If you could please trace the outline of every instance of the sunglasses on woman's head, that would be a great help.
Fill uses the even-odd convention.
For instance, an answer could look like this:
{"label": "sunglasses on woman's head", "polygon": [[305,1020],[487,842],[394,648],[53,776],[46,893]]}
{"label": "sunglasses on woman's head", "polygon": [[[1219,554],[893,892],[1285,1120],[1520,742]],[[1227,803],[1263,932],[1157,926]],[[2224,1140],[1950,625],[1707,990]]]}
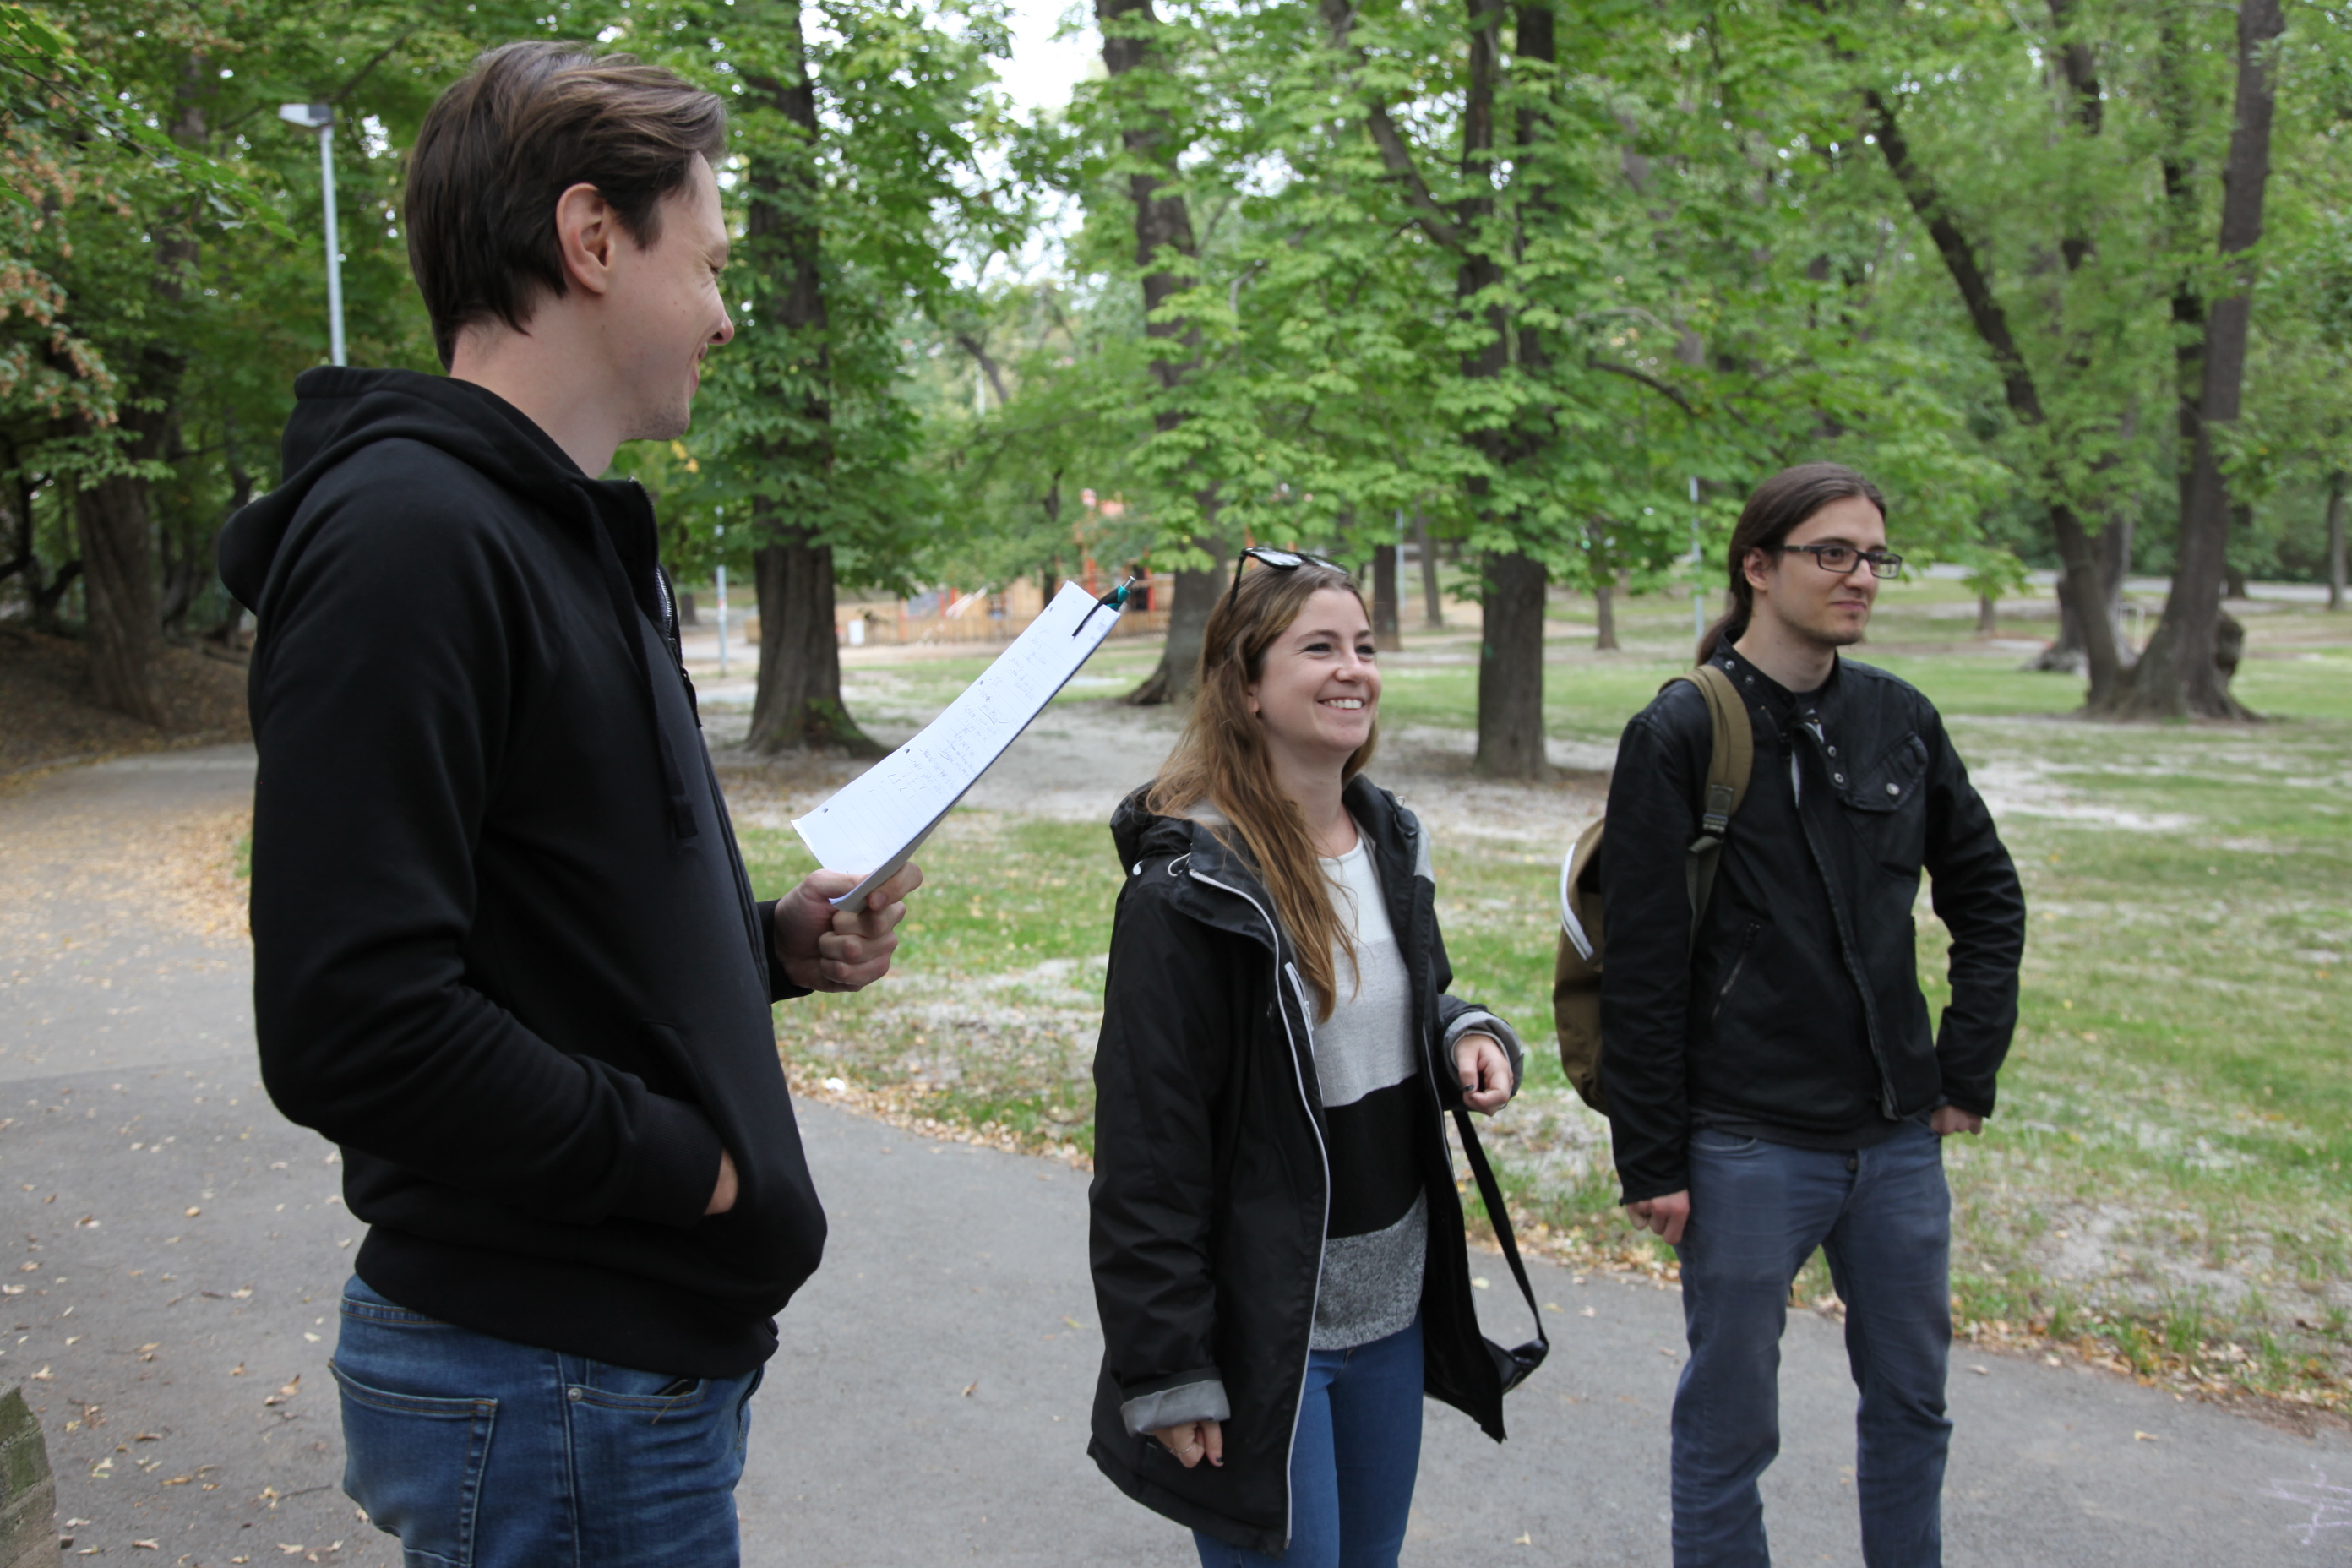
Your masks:
{"label": "sunglasses on woman's head", "polygon": [[1277,571],[1289,572],[1311,563],[1341,571],[1346,570],[1334,563],[1316,555],[1268,547],[1252,546],[1244,549],[1237,557],[1232,584],[1229,589],[1228,603],[1237,595],[1239,583],[1247,562],[1253,559]]}

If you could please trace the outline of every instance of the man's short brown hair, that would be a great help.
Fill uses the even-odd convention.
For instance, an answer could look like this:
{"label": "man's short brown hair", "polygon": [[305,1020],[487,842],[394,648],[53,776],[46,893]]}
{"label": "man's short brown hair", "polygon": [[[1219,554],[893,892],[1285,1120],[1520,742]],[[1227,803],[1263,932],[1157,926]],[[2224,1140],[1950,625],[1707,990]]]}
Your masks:
{"label": "man's short brown hair", "polygon": [[521,331],[542,294],[561,298],[568,289],[553,218],[562,193],[579,183],[595,186],[641,249],[658,241],[660,200],[686,187],[696,155],[716,165],[725,152],[727,125],[721,99],[625,53],[597,57],[580,45],[526,41],[490,50],[441,96],[425,117],[409,163],[405,199],[408,251],[445,369],[463,328],[492,319]]}

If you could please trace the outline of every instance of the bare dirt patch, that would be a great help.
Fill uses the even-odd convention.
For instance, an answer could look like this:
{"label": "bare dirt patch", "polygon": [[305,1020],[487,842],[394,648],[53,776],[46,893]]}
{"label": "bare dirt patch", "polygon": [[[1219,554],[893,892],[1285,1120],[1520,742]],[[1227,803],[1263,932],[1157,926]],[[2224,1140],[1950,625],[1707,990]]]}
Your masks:
{"label": "bare dirt patch", "polygon": [[48,765],[194,743],[250,739],[244,666],[184,647],[164,648],[155,672],[169,720],[160,728],[96,706],[89,698],[84,648],[78,641],[0,626],[0,781]]}

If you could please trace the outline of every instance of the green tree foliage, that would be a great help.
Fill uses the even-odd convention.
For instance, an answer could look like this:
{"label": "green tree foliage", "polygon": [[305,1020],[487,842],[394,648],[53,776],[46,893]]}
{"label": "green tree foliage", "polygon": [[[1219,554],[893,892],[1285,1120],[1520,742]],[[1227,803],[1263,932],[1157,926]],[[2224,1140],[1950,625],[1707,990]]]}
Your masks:
{"label": "green tree foliage", "polygon": [[482,47],[519,37],[595,33],[608,9],[489,4],[395,5],[361,0],[322,30],[316,9],[289,3],[167,5],[110,0],[7,13],[0,36],[8,75],[5,182],[17,199],[0,208],[0,288],[16,306],[0,330],[0,463],[5,466],[18,581],[37,619],[57,614],[65,589],[81,585],[94,695],[135,716],[161,719],[148,668],[158,637],[231,624],[231,609],[212,572],[213,542],[228,512],[276,479],[277,443],[297,372],[324,361],[327,341],[318,141],[277,118],[280,103],[326,101],[334,112],[346,308],[352,362],[430,368],[434,362],[399,230],[400,154],[430,101]]}
{"label": "green tree foliage", "polygon": [[727,279],[737,303],[738,338],[715,356],[698,405],[693,459],[711,476],[698,496],[714,530],[731,518],[752,559],[761,607],[762,658],[750,743],[762,752],[811,746],[872,749],[841,704],[833,618],[835,584],[900,585],[939,521],[940,499],[917,453],[921,426],[906,395],[910,367],[906,321],[940,319],[951,298],[950,266],[961,250],[1007,244],[1019,217],[980,166],[999,114],[989,61],[1005,48],[1002,15],[989,3],[922,6],[885,0],[839,0],[804,6],[794,0],[640,5],[625,35],[631,46],[729,96],[734,155],[723,183],[740,236]]}
{"label": "green tree foliage", "polygon": [[[1958,563],[1990,593],[2029,563],[2063,568],[2066,628],[2052,658],[2085,664],[2095,706],[2228,712],[2219,583],[2257,564],[2325,573],[2352,464],[2341,386],[2352,336],[2342,127],[2352,121],[2352,21],[2328,2],[2059,0],[1891,7],[1790,0],[1724,10],[1685,0],[1102,2],[1107,69],[1063,111],[1015,125],[992,82],[1005,28],[992,0],[596,0],[527,9],[502,0],[354,0],[330,26],[286,0],[0,5],[0,431],[11,603],[43,619],[86,620],[98,689],[134,711],[152,638],[227,623],[206,563],[222,517],[269,482],[292,377],[325,348],[316,141],[275,118],[280,101],[331,103],[352,361],[432,367],[396,212],[401,158],[425,107],[479,47],[521,37],[593,37],[668,64],[729,97],[737,140],[721,181],[736,245],[737,341],[711,357],[693,434],[620,459],[654,490],[673,561],[749,572],[763,606],[758,745],[862,744],[839,700],[833,589],[1075,574],[1082,554],[1213,585],[1244,537],[1364,560],[1412,517],[1471,563],[1485,617],[1478,746],[1490,772],[1538,773],[1545,589],[1682,584],[1696,518],[1714,579],[1739,500],[1771,469],[1816,457],[1854,462],[1886,488],[1906,555]],[[2122,574],[2180,568],[2156,661],[2137,670],[2112,613]]]}
{"label": "green tree foliage", "polygon": [[[1422,511],[1487,564],[1480,757],[1498,773],[1540,771],[1541,599],[1548,577],[1595,587],[1628,570],[1655,574],[1688,548],[1694,478],[1714,535],[1756,478],[1801,456],[1845,456],[1865,462],[1913,501],[1905,522],[1923,547],[1964,540],[1999,478],[1969,425],[1976,366],[1944,319],[1927,333],[1888,331],[1887,315],[1917,299],[1890,251],[1883,187],[1857,190],[1849,96],[1812,20],[1743,19],[1632,5],[1425,7],[1390,4],[1171,7],[1150,87],[1183,155],[1177,186],[1196,216],[1195,264],[1159,310],[1188,325],[1193,360],[1182,380],[1136,391],[1161,416],[1130,458],[1167,547],[1198,531],[1197,495],[1217,495],[1225,532],[1355,552],[1391,538],[1400,512]],[[1073,269],[1132,277],[1119,96],[1107,89],[1077,106],[1081,147],[1062,183],[1089,201]]]}

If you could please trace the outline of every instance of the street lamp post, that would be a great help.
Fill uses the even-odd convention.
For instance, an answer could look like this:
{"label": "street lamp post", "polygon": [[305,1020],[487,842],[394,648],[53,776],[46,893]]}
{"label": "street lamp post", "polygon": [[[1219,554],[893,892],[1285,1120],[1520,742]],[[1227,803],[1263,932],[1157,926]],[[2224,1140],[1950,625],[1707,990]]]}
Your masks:
{"label": "street lamp post", "polygon": [[[729,673],[729,627],[726,568],[722,559],[715,567],[718,633],[718,645],[719,674],[723,679]],[[720,523],[716,531],[719,549],[723,552],[724,526]]]}
{"label": "street lamp post", "polygon": [[345,342],[340,270],[336,196],[332,148],[332,105],[323,102],[282,104],[278,116],[288,122],[318,133],[320,152],[331,342],[331,363],[339,366],[346,364]]}

